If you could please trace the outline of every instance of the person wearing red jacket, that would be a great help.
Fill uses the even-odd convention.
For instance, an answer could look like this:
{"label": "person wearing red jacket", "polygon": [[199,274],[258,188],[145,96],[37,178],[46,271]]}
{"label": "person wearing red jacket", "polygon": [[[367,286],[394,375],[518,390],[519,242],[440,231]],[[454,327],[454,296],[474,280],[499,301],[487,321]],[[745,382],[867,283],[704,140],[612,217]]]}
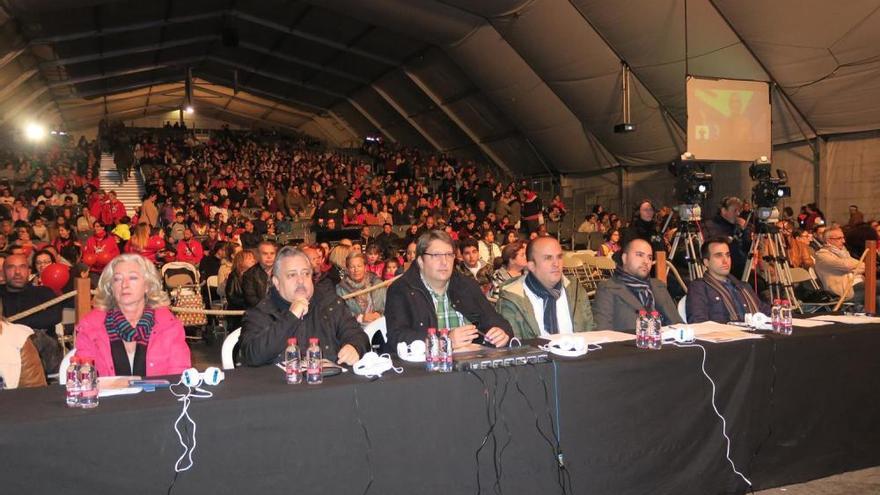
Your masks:
{"label": "person wearing red jacket", "polygon": [[115,191],[110,191],[105,202],[102,204],[100,220],[106,225],[114,225],[118,223],[120,219],[126,215],[125,205],[117,199]]}
{"label": "person wearing red jacket", "polygon": [[83,260],[91,258],[95,260],[90,266],[90,272],[94,274],[100,274],[108,263],[114,258],[120,254],[116,239],[114,236],[108,234],[103,223],[100,220],[93,223],[94,235],[88,238],[83,254]]}
{"label": "person wearing red jacket", "polygon": [[199,241],[193,239],[193,234],[191,228],[184,229],[183,239],[178,242],[176,249],[176,261],[182,262],[186,262],[198,267],[204,255],[204,251],[203,247]]}
{"label": "person wearing red jacket", "polygon": [[104,191],[99,189],[95,192],[90,194],[88,198],[88,210],[91,217],[95,219],[100,219],[102,208],[106,198]]}

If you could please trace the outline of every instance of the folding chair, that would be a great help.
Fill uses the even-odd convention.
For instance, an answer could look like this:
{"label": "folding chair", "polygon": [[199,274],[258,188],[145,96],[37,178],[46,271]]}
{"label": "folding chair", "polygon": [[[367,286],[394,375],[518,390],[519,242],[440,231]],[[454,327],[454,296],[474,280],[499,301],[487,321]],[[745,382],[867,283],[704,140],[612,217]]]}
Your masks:
{"label": "folding chair", "polygon": [[[792,284],[795,285],[803,283],[808,283],[816,290],[821,290],[821,286],[815,277],[810,272],[803,268],[799,267],[792,267],[790,270]],[[811,313],[815,313],[821,310],[832,311],[837,304],[837,300],[820,303],[799,301],[802,314]],[[842,306],[853,306],[853,302],[844,302]]]}

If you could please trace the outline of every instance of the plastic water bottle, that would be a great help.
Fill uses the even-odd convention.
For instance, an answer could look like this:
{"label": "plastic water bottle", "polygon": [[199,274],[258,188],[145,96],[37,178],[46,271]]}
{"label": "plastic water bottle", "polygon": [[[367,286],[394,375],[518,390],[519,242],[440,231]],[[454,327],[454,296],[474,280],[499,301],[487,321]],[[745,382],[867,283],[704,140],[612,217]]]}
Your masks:
{"label": "plastic water bottle", "polygon": [[79,370],[81,358],[74,356],[70,361],[66,373],[66,406],[73,408],[79,407],[79,404],[81,396]]}
{"label": "plastic water bottle", "polygon": [[307,384],[320,384],[323,382],[322,367],[322,352],[319,343],[319,339],[315,337],[311,337],[309,340],[309,346],[307,350]]}
{"label": "plastic water bottle", "polygon": [[662,348],[662,319],[658,311],[655,310],[650,313],[650,321],[651,323],[649,332],[649,348],[656,350]]}
{"label": "plastic water bottle", "polygon": [[773,304],[771,310],[771,320],[772,330],[775,335],[781,333],[781,299],[774,299]]}
{"label": "plastic water bottle", "polygon": [[285,368],[286,384],[298,384],[302,382],[302,375],[300,367],[301,357],[299,349],[297,345],[297,340],[294,336],[288,339],[284,357],[285,363]]}
{"label": "plastic water bottle", "polygon": [[80,361],[78,376],[79,375],[80,394],[79,407],[88,409],[97,407],[99,404],[98,396],[97,373],[94,364],[94,359],[86,358],[82,358]]}
{"label": "plastic water bottle", "polygon": [[792,309],[789,300],[783,299],[781,303],[781,306],[779,311],[780,315],[780,333],[783,335],[791,335],[793,327],[792,318]]}
{"label": "plastic water bottle", "polygon": [[449,335],[449,329],[445,328],[441,330],[439,340],[439,351],[438,356],[439,364],[438,371],[446,373],[453,371],[453,352],[451,339]]}
{"label": "plastic water bottle", "polygon": [[437,333],[436,328],[428,327],[425,343],[425,363],[426,371],[431,372],[438,371],[440,368],[440,342]]}
{"label": "plastic water bottle", "polygon": [[643,309],[638,311],[635,324],[636,337],[637,348],[647,348],[647,311]]}

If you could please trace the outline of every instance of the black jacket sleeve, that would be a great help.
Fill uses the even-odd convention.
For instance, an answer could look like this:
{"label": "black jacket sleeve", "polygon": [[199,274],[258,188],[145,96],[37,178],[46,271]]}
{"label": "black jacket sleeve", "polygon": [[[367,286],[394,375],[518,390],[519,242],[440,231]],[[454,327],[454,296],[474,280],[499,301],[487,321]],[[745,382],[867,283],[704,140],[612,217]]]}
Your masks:
{"label": "black jacket sleeve", "polygon": [[367,352],[371,351],[371,345],[365,332],[341,298],[337,297],[331,304],[336,314],[333,323],[334,323],[336,340],[339,344],[339,349],[348,344],[352,345],[361,357]]}
{"label": "black jacket sleeve", "polygon": [[[250,308],[254,307],[262,300],[265,295],[265,287],[258,278],[259,274],[250,269],[242,276],[242,289],[246,307]],[[259,269],[259,264],[254,266]]]}
{"label": "black jacket sleeve", "polygon": [[303,321],[288,311],[276,313],[269,310],[269,305],[265,303],[247,311],[244,317],[240,342],[240,353],[243,363],[249,366],[259,366],[273,363],[276,359],[285,349],[287,338],[292,337]]}
{"label": "black jacket sleeve", "polygon": [[508,321],[498,313],[485,296],[475,280],[462,276],[453,275],[455,286],[455,294],[453,294],[453,307],[460,312],[480,330],[484,333],[494,327],[502,328],[510,337],[514,336],[512,327]]}
{"label": "black jacket sleeve", "polygon": [[[397,281],[390,286],[386,295],[385,310],[386,325],[388,338],[387,346],[392,352],[396,352],[397,344],[401,342],[409,343],[415,340],[420,340],[424,338],[424,328],[415,321],[415,306],[423,306],[408,296],[410,291],[402,281]],[[430,315],[426,315],[423,319],[427,321]]]}

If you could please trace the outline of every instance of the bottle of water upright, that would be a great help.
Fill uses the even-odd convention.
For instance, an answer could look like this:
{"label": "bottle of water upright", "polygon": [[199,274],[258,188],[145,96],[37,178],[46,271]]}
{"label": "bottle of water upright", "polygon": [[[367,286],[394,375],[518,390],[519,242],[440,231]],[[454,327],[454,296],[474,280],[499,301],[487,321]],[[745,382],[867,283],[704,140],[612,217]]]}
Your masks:
{"label": "bottle of water upright", "polygon": [[322,369],[322,352],[319,343],[319,339],[312,336],[309,340],[309,346],[307,350],[307,384],[321,384],[323,380]]}
{"label": "bottle of water upright", "polygon": [[656,350],[661,348],[662,344],[662,318],[657,310],[651,312],[650,317],[650,321],[649,348]]}
{"label": "bottle of water upright", "polygon": [[300,366],[301,361],[301,357],[299,349],[297,345],[297,340],[294,336],[288,339],[284,357],[286,382],[288,384],[298,384],[302,382],[302,374]]}
{"label": "bottle of water upright", "polygon": [[780,310],[780,333],[783,335],[791,335],[793,327],[792,316],[792,308],[790,303],[788,299],[783,299],[781,303]]}
{"label": "bottle of water upright", "polygon": [[425,363],[426,371],[431,372],[438,371],[440,367],[440,344],[436,329],[433,327],[428,327],[425,343]]}
{"label": "bottle of water upright", "polygon": [[636,339],[638,348],[647,348],[647,333],[648,329],[647,322],[648,319],[646,310],[643,309],[638,312],[636,320]]}
{"label": "bottle of water upright", "polygon": [[445,328],[441,330],[439,340],[439,366],[438,370],[445,373],[453,371],[453,355],[452,342],[449,333],[449,329]]}
{"label": "bottle of water upright", "polygon": [[773,304],[771,310],[771,320],[772,330],[775,335],[781,333],[781,317],[780,319],[781,299],[774,299]]}
{"label": "bottle of water upright", "polygon": [[80,361],[79,372],[80,396],[79,407],[88,409],[97,407],[99,403],[98,398],[98,394],[97,373],[94,364],[94,359],[85,358]]}
{"label": "bottle of water upright", "polygon": [[79,371],[80,361],[79,357],[74,356],[70,360],[66,373],[66,406],[74,408],[79,407],[80,397],[81,396]]}

